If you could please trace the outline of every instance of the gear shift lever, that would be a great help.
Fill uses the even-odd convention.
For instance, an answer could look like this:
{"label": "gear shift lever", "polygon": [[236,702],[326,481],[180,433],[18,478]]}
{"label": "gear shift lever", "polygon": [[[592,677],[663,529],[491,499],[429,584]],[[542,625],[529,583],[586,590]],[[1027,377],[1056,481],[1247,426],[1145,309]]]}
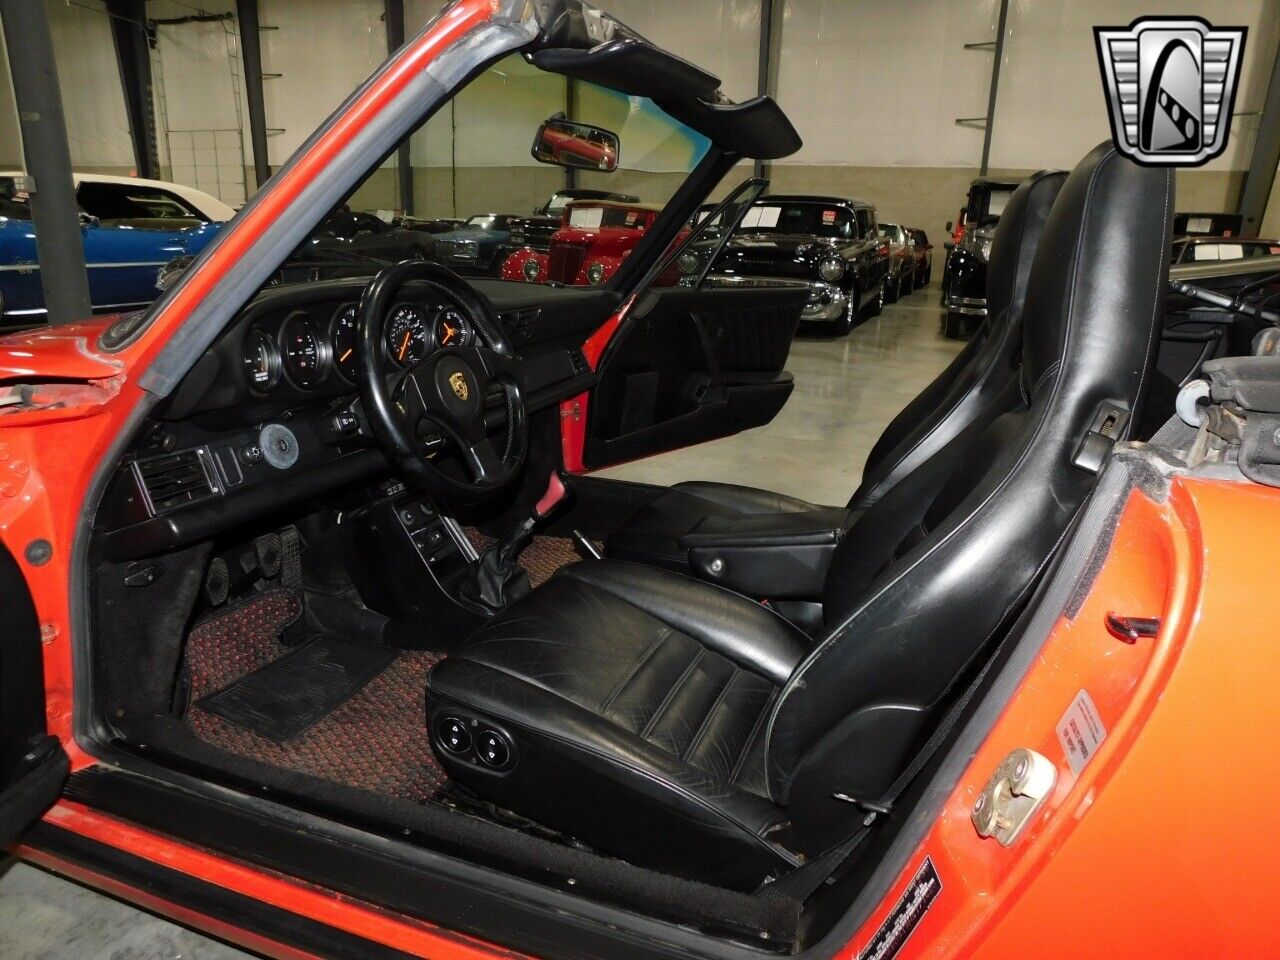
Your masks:
{"label": "gear shift lever", "polygon": [[502,538],[485,549],[475,563],[471,579],[464,582],[461,587],[462,596],[483,608],[493,615],[531,590],[528,574],[517,562],[518,555],[531,540],[537,523],[551,514],[566,498],[567,492],[558,474],[552,472],[546,492],[535,506],[531,515],[518,523]]}

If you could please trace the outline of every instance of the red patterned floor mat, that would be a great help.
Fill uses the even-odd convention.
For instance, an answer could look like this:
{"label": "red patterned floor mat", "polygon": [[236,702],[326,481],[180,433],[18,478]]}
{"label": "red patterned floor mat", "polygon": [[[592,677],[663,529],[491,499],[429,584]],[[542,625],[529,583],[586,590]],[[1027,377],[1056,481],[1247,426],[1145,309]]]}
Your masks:
{"label": "red patterned floor mat", "polygon": [[[444,655],[431,651],[402,651],[391,665],[335,710],[289,742],[278,744],[193,706],[184,717],[198,736],[214,745],[240,755],[338,783],[417,802],[432,798],[447,779],[430,749],[425,721],[424,693],[427,673]],[[300,598],[292,591],[273,591],[203,621],[190,632],[185,659],[192,704],[285,654],[288,649],[277,640],[280,632],[301,614]]]}

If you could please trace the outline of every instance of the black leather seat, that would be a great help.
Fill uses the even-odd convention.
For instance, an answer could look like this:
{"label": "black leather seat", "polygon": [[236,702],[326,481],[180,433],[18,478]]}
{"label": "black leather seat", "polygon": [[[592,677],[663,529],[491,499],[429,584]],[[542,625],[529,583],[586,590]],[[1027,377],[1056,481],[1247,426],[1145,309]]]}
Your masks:
{"label": "black leather seat", "polygon": [[[1028,285],[1021,388],[984,423],[973,424],[866,510],[837,547],[823,594],[831,625],[816,643],[765,607],[720,587],[654,567],[606,559],[569,567],[517,602],[434,668],[428,679],[427,706],[434,746],[449,775],[481,796],[612,854],[651,867],[745,890],[791,869],[800,856],[821,852],[853,830],[857,810],[831,798],[837,792],[873,800],[893,781],[940,712],[954,683],[1019,611],[1096,481],[1096,453],[1111,439],[1094,433],[1110,417],[1122,439],[1144,394],[1167,277],[1173,177],[1167,169],[1139,167],[1106,145],[1088,155],[1067,180],[1049,217]],[[446,749],[440,738],[458,725],[468,732],[460,749]]]}
{"label": "black leather seat", "polygon": [[[734,484],[695,481],[675,484],[626,520],[604,544],[608,558],[631,560],[716,579],[690,561],[688,545],[680,543],[686,536],[718,532],[718,522],[740,517],[808,513],[814,528],[844,529],[858,512],[878,502],[900,481],[973,423],[979,421],[1016,386],[1021,347],[1021,325],[1031,264],[1050,210],[1067,174],[1061,171],[1040,171],[1021,184],[1006,206],[990,257],[987,285],[989,317],[948,367],[893,419],[881,434],[866,460],[860,485],[844,508],[816,505],[797,498]],[[797,519],[791,516],[778,525],[783,529]]]}

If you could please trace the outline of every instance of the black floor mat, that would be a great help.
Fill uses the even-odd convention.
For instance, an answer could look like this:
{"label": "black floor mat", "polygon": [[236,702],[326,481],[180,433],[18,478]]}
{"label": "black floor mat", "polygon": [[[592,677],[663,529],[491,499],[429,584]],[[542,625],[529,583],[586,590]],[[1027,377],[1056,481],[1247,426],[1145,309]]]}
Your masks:
{"label": "black floor mat", "polygon": [[355,695],[372,679],[388,667],[398,654],[396,650],[321,636],[307,642],[278,659],[199,701],[198,706],[205,711],[278,743],[283,743],[299,735]]}

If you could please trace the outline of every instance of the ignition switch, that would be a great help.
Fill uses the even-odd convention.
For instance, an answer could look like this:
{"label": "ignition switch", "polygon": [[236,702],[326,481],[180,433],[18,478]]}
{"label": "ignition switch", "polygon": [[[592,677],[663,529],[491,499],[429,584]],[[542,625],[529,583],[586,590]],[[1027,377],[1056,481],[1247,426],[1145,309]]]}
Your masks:
{"label": "ignition switch", "polygon": [[985,788],[975,801],[971,815],[976,831],[983,837],[995,837],[1003,846],[1010,846],[1018,837],[1051,791],[1056,781],[1056,768],[1047,758],[1029,749],[1020,748],[1011,752],[997,768]]}

